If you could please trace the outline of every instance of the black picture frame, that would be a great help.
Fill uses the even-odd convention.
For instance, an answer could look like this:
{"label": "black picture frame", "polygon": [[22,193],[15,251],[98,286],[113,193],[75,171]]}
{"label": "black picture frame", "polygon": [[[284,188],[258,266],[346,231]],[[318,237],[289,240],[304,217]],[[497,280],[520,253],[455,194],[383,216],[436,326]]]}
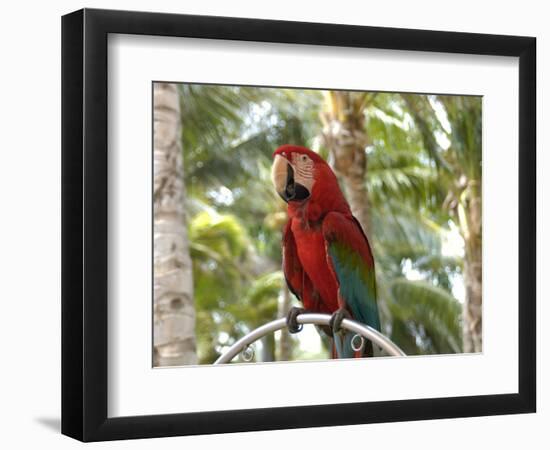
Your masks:
{"label": "black picture frame", "polygon": [[[479,34],[232,18],[84,9],[62,17],[62,433],[83,441],[92,441],[339,425],[536,412],[536,48],[536,38],[530,37]],[[515,56],[519,58],[519,290],[517,294],[519,310],[519,393],[492,395],[273,408],[108,418],[107,413],[108,386],[107,377],[107,269],[108,265],[107,196],[107,38],[110,33],[248,41],[489,55]]]}

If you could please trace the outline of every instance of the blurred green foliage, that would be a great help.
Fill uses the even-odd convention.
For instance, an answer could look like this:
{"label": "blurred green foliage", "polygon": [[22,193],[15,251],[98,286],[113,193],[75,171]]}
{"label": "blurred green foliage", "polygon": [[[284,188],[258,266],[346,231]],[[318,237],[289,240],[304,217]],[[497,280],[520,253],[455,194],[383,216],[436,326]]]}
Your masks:
{"label": "blurred green foliage", "polygon": [[[269,178],[272,152],[281,144],[293,143],[314,148],[327,158],[328,153],[318,139],[322,131],[319,116],[323,103],[323,91],[182,84],[180,89],[185,177],[197,322],[196,330],[200,363],[212,363],[225,348],[247,332],[266,322],[281,316],[285,285],[281,269],[281,229],[286,220],[286,206],[275,194]],[[366,150],[368,158],[367,185],[371,203],[372,241],[376,260],[379,300],[384,332],[409,354],[455,353],[461,351],[461,304],[454,296],[463,289],[461,244],[452,209],[446,203],[457,182],[457,173],[466,173],[481,179],[481,99],[476,97],[454,97],[374,93],[365,107],[366,129],[370,142]],[[313,351],[306,348],[309,341],[300,341],[300,334],[290,336],[291,358],[307,359],[327,356],[326,344]],[[257,351],[253,360],[271,360],[276,357],[281,338],[262,340],[261,351]]]}

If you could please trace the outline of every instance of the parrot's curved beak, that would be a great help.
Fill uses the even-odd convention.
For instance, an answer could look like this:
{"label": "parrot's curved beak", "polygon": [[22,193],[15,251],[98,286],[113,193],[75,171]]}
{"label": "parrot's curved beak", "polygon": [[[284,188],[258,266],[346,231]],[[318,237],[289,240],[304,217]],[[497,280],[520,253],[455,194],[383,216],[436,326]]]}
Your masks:
{"label": "parrot's curved beak", "polygon": [[311,195],[308,189],[300,183],[296,182],[293,168],[289,161],[284,157],[280,155],[275,155],[271,173],[271,178],[275,188],[280,197],[286,202],[293,201],[301,201],[306,199]]}

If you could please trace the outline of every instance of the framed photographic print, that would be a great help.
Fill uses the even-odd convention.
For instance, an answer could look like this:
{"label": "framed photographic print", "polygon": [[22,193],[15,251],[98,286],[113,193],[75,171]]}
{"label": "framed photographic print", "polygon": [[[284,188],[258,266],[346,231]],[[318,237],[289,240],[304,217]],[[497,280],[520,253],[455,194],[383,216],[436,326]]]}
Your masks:
{"label": "framed photographic print", "polygon": [[62,17],[62,238],[62,433],[84,441],[91,441],[535,412],[535,261],[535,130],[535,38],[263,20],[84,9]]}

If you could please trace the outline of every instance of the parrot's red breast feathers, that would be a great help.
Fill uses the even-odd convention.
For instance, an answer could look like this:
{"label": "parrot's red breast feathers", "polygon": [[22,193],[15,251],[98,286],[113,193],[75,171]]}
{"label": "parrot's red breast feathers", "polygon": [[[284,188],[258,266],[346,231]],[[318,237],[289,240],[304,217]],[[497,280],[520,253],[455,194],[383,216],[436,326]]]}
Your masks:
{"label": "parrot's red breast feathers", "polygon": [[322,300],[318,291],[314,286],[311,280],[305,271],[299,258],[295,239],[291,229],[291,221],[289,221],[285,227],[283,234],[283,272],[289,289],[303,304],[306,309],[314,311],[321,311],[328,312],[325,306],[322,305]]}

